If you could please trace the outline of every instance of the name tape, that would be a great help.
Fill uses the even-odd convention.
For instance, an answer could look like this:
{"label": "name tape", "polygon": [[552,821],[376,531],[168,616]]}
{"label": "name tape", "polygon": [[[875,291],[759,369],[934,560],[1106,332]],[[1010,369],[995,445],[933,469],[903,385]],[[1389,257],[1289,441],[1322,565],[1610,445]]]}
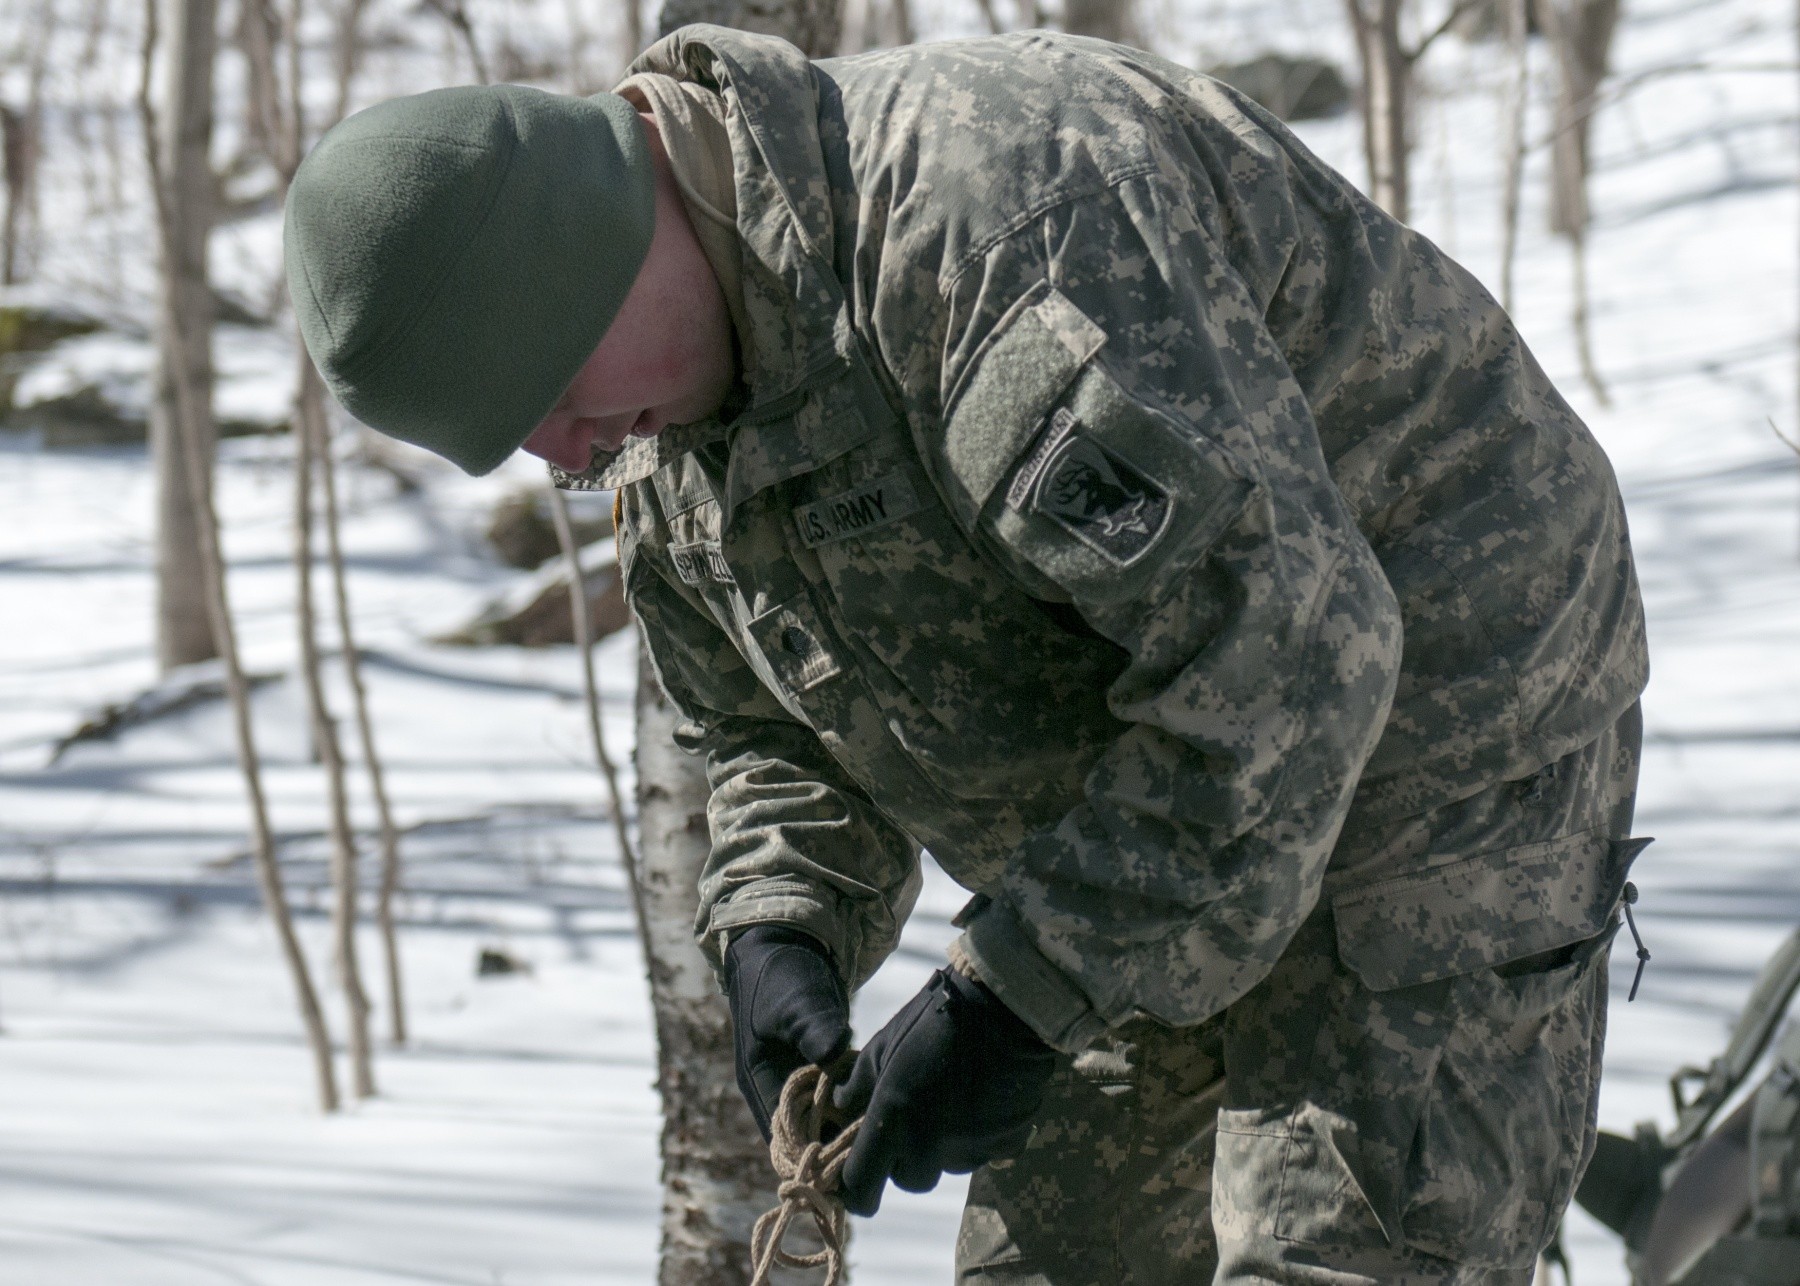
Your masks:
{"label": "name tape", "polygon": [[794,509],[793,518],[800,541],[809,548],[865,533],[910,515],[921,507],[911,483],[903,472],[893,472],[848,491]]}
{"label": "name tape", "polygon": [[735,584],[735,580],[728,565],[723,557],[720,541],[703,540],[689,544],[670,546],[669,552],[678,574],[685,584],[696,587],[710,583]]}

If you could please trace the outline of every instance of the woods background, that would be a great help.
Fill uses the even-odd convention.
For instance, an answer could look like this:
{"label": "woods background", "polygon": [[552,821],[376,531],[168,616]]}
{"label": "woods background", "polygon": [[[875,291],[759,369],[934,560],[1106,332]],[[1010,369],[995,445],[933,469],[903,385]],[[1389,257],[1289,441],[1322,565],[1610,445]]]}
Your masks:
{"label": "woods background", "polygon": [[[705,854],[704,781],[669,744],[670,712],[638,658],[613,567],[608,498],[556,496],[524,459],[481,481],[366,432],[330,404],[294,339],[280,271],[280,202],[300,157],[335,119],[385,97],[446,84],[512,80],[577,94],[607,88],[644,44],[685,21],[721,22],[785,36],[816,56],[1044,25],[1129,42],[1233,81],[1487,282],[1619,464],[1639,548],[1656,655],[1641,829],[1663,837],[1644,868],[1642,921],[1659,955],[1643,1001],[1615,1019],[1605,1110],[1615,1129],[1666,1110],[1661,1081],[1714,1044],[1766,949],[1800,917],[1800,727],[1797,358],[1796,13],[1772,0],[673,0],[662,7],[566,0],[15,0],[0,17],[0,970],[0,1282],[743,1281],[748,1223],[773,1197],[762,1151],[732,1084],[724,1010],[690,938],[694,875]],[[945,1279],[959,1193],[949,1184],[858,1227],[859,1282]],[[960,895],[934,869],[901,953],[857,1001],[865,1035],[938,960]],[[1616,1246],[1577,1224],[1583,1282],[1621,1282]]]}

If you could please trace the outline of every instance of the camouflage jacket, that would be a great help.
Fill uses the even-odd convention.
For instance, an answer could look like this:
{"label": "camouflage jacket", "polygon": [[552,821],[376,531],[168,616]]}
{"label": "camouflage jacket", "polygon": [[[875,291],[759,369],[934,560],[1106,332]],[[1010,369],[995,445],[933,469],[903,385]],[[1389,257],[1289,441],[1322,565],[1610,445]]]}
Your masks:
{"label": "camouflage jacket", "polygon": [[860,982],[891,951],[916,891],[918,845],[974,893],[961,943],[983,978],[1048,1040],[1070,1050],[1135,1015],[1185,1025],[1217,1013],[1262,978],[1321,897],[1337,900],[1339,945],[1380,986],[1469,967],[1392,943],[1474,942],[1496,962],[1596,933],[1618,895],[1603,836],[1577,836],[1523,870],[1504,852],[1333,864],[1342,828],[1373,827],[1532,773],[1592,739],[1628,708],[1646,679],[1641,615],[1616,485],[1604,456],[1479,284],[1426,240],[1383,215],[1270,117],[1217,83],[1140,52],[1043,33],[923,46],[811,65],[781,41],[693,26],[654,46],[633,68],[702,81],[726,100],[744,246],[744,402],[730,422],[681,426],[599,463],[574,485],[620,488],[623,573],[661,679],[710,765],[712,846],[697,929],[715,961],[724,933],[756,922],[789,922],[827,942],[847,977]]}

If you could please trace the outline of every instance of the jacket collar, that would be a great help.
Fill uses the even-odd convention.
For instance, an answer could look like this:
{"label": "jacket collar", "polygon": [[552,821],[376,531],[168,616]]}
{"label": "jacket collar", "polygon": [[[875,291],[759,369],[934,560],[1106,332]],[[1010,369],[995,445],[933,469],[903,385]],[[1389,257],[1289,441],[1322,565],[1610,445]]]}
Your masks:
{"label": "jacket collar", "polygon": [[[851,328],[845,292],[833,268],[835,239],[832,187],[826,168],[819,107],[824,74],[786,41],[715,26],[692,24],[650,47],[632,64],[627,73],[653,72],[702,84],[722,96],[731,143],[743,258],[744,313],[752,332],[740,346],[749,398],[741,414],[728,425],[708,421],[666,430],[655,439],[629,441],[613,457],[576,476],[551,468],[556,485],[587,490],[610,489],[641,480],[687,452],[725,436],[732,442],[726,501],[727,510],[758,490],[816,467],[864,440],[893,414]],[[789,423],[773,431],[757,431],[783,419]],[[841,112],[829,113],[841,134]]]}

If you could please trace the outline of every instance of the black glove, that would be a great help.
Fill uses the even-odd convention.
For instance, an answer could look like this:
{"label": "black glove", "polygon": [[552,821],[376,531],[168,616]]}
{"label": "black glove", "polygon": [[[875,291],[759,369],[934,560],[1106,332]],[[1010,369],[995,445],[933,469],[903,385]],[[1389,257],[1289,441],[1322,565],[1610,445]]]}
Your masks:
{"label": "black glove", "polygon": [[766,1141],[770,1138],[770,1123],[788,1075],[806,1064],[827,1065],[845,1052],[851,1038],[848,995],[824,947],[809,934],[785,926],[757,924],[732,938],[725,953],[725,986],[733,1022],[736,1080]]}
{"label": "black glove", "polygon": [[834,1105],[849,1117],[867,1114],[841,1175],[846,1209],[861,1216],[874,1215],[889,1177],[902,1189],[919,1193],[934,1188],[942,1172],[963,1173],[1022,1148],[1055,1063],[1055,1053],[982,984],[945,968],[860,1051],[848,1081],[835,1092]]}

